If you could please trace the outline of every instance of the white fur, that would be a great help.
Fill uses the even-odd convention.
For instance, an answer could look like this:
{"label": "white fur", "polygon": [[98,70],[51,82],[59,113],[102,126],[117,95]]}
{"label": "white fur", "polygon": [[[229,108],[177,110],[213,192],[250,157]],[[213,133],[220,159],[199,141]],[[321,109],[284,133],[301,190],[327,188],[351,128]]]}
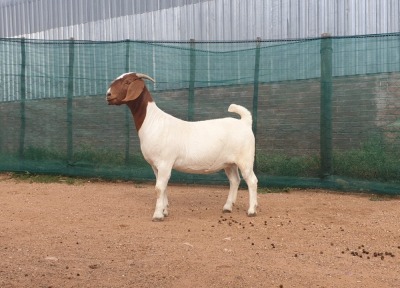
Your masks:
{"label": "white fur", "polygon": [[235,104],[230,105],[228,110],[239,114],[242,119],[226,118],[194,122],[183,121],[168,114],[158,108],[154,102],[149,102],[145,119],[139,131],[140,145],[144,157],[152,167],[156,177],[156,183],[157,201],[153,220],[161,220],[168,215],[168,202],[166,189],[172,169],[188,173],[203,174],[212,173],[224,169],[230,182],[230,189],[227,201],[223,208],[224,212],[231,212],[237,197],[237,192],[240,181],[239,169],[249,188],[249,204],[248,215],[253,217],[256,213],[257,201],[257,179],[253,171],[253,167],[255,151],[255,139],[251,128],[252,120],[250,112],[243,107]]}
{"label": "white fur", "polygon": [[124,73],[122,74],[118,77],[115,79],[118,80],[124,78],[125,76],[134,73],[132,72],[127,72],[129,73]]}

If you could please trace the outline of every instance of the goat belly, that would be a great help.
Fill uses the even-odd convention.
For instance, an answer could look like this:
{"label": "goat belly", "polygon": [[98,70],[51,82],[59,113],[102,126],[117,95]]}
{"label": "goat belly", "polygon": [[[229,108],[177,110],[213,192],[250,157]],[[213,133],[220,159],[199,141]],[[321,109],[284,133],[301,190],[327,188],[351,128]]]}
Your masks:
{"label": "goat belly", "polygon": [[181,172],[193,174],[211,174],[219,171],[223,169],[229,165],[218,165],[220,166],[212,165],[207,165],[187,166],[182,166],[178,164],[177,164],[175,165],[174,165],[173,169]]}
{"label": "goat belly", "polygon": [[188,157],[184,159],[177,159],[173,165],[173,169],[181,172],[195,174],[209,174],[217,172],[229,166],[229,163],[226,162],[226,159],[222,159],[218,157],[212,158],[204,157],[204,155],[192,155],[192,157]]}

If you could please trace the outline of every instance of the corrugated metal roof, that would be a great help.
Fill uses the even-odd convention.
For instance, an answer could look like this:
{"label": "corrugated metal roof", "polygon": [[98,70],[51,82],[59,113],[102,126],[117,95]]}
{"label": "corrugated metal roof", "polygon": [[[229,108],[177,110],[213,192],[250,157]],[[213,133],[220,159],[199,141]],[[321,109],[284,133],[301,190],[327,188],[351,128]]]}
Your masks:
{"label": "corrugated metal roof", "polygon": [[145,40],[186,41],[192,38],[203,41],[253,40],[257,37],[264,39],[279,39],[319,37],[324,31],[336,36],[400,32],[400,5],[398,0],[233,0],[68,0],[0,0],[0,37],[22,37],[44,39],[67,39],[73,37],[80,40],[122,40],[126,39]]}

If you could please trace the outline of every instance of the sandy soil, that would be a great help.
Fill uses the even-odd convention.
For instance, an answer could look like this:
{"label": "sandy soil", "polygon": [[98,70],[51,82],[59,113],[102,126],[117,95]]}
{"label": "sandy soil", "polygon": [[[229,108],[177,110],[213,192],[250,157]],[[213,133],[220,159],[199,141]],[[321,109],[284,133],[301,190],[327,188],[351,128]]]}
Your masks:
{"label": "sandy soil", "polygon": [[400,200],[364,195],[329,193],[325,191],[307,190],[264,194],[259,195],[259,215],[251,219],[246,216],[248,197],[247,191],[239,191],[238,201],[232,213],[223,215],[222,210],[227,194],[227,187],[184,186],[174,185],[169,186],[170,216],[162,222],[152,222],[151,218],[155,204],[155,194],[152,184],[87,182],[71,185],[64,183],[42,184],[16,181],[3,174],[0,178],[0,287],[400,287]]}

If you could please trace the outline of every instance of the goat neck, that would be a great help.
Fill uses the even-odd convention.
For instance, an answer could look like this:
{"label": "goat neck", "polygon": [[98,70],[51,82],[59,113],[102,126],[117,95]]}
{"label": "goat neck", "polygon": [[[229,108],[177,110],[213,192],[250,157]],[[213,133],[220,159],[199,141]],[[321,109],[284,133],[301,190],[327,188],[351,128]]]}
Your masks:
{"label": "goat neck", "polygon": [[134,119],[136,130],[139,131],[143,123],[146,116],[148,102],[154,102],[150,93],[147,88],[148,87],[145,87],[139,97],[136,99],[127,103],[127,105],[131,111],[132,115]]}

